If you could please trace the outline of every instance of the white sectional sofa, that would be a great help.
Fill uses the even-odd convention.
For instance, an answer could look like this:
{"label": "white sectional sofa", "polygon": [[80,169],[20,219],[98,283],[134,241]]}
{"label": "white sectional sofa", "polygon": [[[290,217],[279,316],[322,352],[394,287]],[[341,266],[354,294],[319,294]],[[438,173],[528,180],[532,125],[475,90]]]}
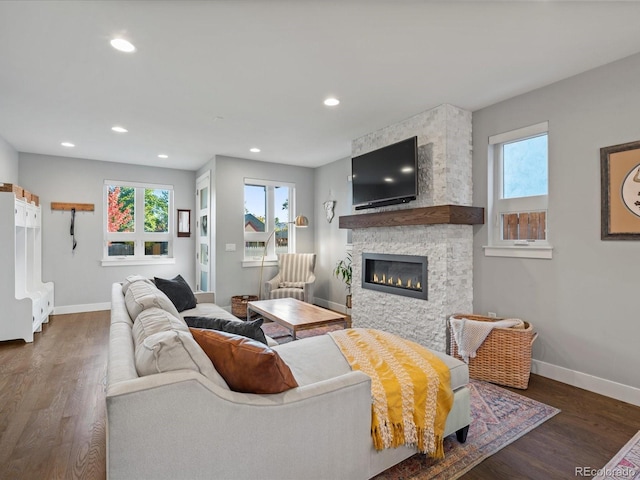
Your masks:
{"label": "white sectional sofa", "polygon": [[[299,386],[281,393],[265,395],[234,392],[229,389],[202,350],[189,353],[194,366],[161,373],[138,375],[136,345],[143,341],[140,326],[134,328],[134,319],[145,309],[155,308],[156,313],[165,300],[147,296],[138,304],[127,306],[121,283],[112,285],[111,320],[106,398],[107,414],[107,472],[110,479],[312,479],[368,479],[414,454],[416,450],[408,447],[375,451],[370,433],[371,411],[370,379],[364,373],[352,370],[331,338],[326,335],[301,340],[273,347],[291,370]],[[468,370],[465,364],[443,354],[439,354],[450,368],[455,400],[445,426],[445,435],[458,432],[459,438],[465,437],[470,418]],[[198,303],[195,309],[180,312],[180,316],[204,315],[227,318],[236,318],[214,304],[212,294],[197,294]],[[182,332],[181,319],[172,319],[168,322]]]}

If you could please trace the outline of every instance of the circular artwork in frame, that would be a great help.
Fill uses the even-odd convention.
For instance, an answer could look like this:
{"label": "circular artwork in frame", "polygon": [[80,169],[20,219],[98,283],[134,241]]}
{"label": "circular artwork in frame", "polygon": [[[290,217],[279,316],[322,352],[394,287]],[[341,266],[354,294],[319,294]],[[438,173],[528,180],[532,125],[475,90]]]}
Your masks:
{"label": "circular artwork in frame", "polygon": [[640,218],[640,163],[631,169],[623,180],[621,187],[621,192],[622,200],[624,204],[630,212]]}

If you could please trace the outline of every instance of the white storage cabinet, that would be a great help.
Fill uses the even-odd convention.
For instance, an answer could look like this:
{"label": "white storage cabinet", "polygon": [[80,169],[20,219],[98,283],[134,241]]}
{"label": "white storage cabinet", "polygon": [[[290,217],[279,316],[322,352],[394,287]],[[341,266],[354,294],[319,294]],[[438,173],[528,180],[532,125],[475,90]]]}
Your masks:
{"label": "white storage cabinet", "polygon": [[42,330],[42,324],[47,322],[54,307],[54,284],[50,282],[42,283],[42,264],[41,207],[31,203],[11,192],[0,192],[0,261],[0,340],[22,339],[33,343],[34,333]]}

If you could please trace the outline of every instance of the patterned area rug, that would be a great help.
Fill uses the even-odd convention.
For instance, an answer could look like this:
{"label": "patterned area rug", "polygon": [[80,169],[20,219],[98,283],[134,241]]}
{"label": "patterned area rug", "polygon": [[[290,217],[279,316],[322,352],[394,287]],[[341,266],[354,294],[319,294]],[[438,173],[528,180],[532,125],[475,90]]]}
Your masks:
{"label": "patterned area rug", "polygon": [[598,470],[596,475],[592,480],[635,480],[640,479],[640,430],[602,469]]}
{"label": "patterned area rug", "polygon": [[444,440],[445,458],[441,460],[434,460],[418,453],[374,478],[378,480],[448,480],[457,479],[482,461],[560,412],[560,410],[489,383],[471,380],[470,384],[471,396],[471,411],[472,421],[466,443],[459,444],[453,434]]}
{"label": "patterned area rug", "polygon": [[[560,412],[560,410],[489,383],[473,380],[470,384],[472,421],[466,443],[462,444],[457,442],[455,435],[448,436],[444,441],[445,458],[437,461],[420,454],[415,455],[374,477],[377,480],[452,480],[460,477],[482,461]],[[279,343],[290,342],[292,338],[286,329],[274,323],[265,323],[262,327],[266,335],[270,336]],[[341,326],[305,330],[297,333],[299,339],[326,333],[332,330],[341,329]]]}

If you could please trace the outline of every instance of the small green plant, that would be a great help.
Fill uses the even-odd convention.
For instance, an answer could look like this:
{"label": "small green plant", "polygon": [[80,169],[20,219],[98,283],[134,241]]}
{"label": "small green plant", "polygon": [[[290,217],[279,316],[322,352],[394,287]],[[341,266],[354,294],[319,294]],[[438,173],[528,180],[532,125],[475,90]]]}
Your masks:
{"label": "small green plant", "polygon": [[349,295],[351,291],[352,273],[352,257],[350,252],[348,252],[345,258],[337,263],[333,273],[336,277],[344,282],[346,286]]}

